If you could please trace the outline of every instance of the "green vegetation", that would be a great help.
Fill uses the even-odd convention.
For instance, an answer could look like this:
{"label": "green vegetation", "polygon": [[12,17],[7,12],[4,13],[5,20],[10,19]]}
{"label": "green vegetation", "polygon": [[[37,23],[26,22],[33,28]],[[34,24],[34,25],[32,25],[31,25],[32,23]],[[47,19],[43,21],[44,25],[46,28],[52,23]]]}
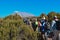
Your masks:
{"label": "green vegetation", "polygon": [[[24,23],[22,18],[17,14],[13,15],[11,15],[4,18],[0,19],[0,40],[38,40],[37,37],[38,39],[37,35],[37,32],[34,32],[29,26]],[[45,18],[48,19],[51,23],[51,21],[53,18],[53,16],[57,15],[60,20],[60,14],[58,12],[58,14],[54,12],[51,12],[47,15],[44,14],[44,13],[38,17],[39,19],[43,16],[47,17]]]}
{"label": "green vegetation", "polygon": [[50,14],[49,12],[47,16],[45,13],[43,13],[37,18],[42,18],[44,15],[48,21],[51,22],[52,21],[54,16],[57,16],[60,21],[60,13],[52,12],[50,12]]}
{"label": "green vegetation", "polygon": [[36,32],[33,31],[28,25],[24,24],[23,20],[19,15],[15,14],[16,15],[11,15],[4,18],[5,19],[0,19],[0,40],[37,40],[37,36]]}

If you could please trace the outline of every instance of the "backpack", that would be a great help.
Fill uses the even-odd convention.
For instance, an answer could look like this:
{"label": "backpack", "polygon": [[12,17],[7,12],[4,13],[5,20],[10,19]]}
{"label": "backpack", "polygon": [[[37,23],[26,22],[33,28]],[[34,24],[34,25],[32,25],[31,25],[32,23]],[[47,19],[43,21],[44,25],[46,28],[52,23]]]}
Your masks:
{"label": "backpack", "polygon": [[60,30],[60,21],[56,21],[56,29],[59,30]]}
{"label": "backpack", "polygon": [[42,22],[42,31],[46,31],[45,32],[50,29],[50,25],[48,21],[46,21],[46,20]]}
{"label": "backpack", "polygon": [[50,23],[48,22],[46,22],[45,25],[46,30],[50,30]]}
{"label": "backpack", "polygon": [[42,26],[41,27],[41,31],[44,32],[45,32],[45,21],[41,22]]}

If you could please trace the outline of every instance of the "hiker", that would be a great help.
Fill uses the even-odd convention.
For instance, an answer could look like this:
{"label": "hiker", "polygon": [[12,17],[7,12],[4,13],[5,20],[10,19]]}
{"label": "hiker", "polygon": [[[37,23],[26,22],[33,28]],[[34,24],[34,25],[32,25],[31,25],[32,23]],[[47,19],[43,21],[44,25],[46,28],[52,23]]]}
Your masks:
{"label": "hiker", "polygon": [[35,22],[33,20],[32,23],[32,27],[35,32],[35,24],[34,26]]}
{"label": "hiker", "polygon": [[32,20],[30,18],[29,22],[31,27],[32,27]]}
{"label": "hiker", "polygon": [[41,32],[41,27],[42,25],[40,20],[38,20],[38,32]]}
{"label": "hiker", "polygon": [[35,20],[35,26],[36,30],[34,31],[37,31],[38,27],[38,22],[36,18]]}
{"label": "hiker", "polygon": [[60,30],[60,25],[59,27],[60,23],[60,22],[57,17],[58,16],[54,16],[51,26],[51,29],[54,35],[52,38],[52,40],[60,40],[58,36],[59,36]]}
{"label": "hiker", "polygon": [[28,20],[29,19],[25,18],[23,19],[24,23],[28,24]]}
{"label": "hiker", "polygon": [[41,29],[41,33],[44,40],[45,40],[45,37],[46,27],[45,23],[46,25],[46,18],[43,16],[41,20],[41,25],[42,23]]}
{"label": "hiker", "polygon": [[41,21],[42,26],[41,27],[42,34],[46,33],[45,32],[45,17],[43,17]]}
{"label": "hiker", "polygon": [[50,31],[50,24],[47,19],[46,21],[45,19],[45,40],[48,40],[49,36],[48,38]]}
{"label": "hiker", "polygon": [[32,27],[35,32],[36,30],[36,25],[37,27],[36,22],[34,18],[32,21]]}
{"label": "hiker", "polygon": [[29,18],[27,21],[27,25],[31,26],[31,22]]}
{"label": "hiker", "polygon": [[32,28],[32,20],[30,19],[27,20],[27,25]]}
{"label": "hiker", "polygon": [[57,20],[58,22],[57,16],[54,16],[51,24],[51,31],[57,30],[56,29],[56,24],[55,26],[56,22]]}

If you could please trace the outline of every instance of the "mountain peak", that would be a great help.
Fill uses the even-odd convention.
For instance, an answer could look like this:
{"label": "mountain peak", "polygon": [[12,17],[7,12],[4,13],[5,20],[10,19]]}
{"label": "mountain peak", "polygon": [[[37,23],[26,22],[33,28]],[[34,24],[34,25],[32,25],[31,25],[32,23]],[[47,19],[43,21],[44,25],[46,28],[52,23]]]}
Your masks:
{"label": "mountain peak", "polygon": [[14,14],[17,14],[21,16],[22,18],[27,17],[34,17],[34,15],[30,13],[24,12],[14,11]]}

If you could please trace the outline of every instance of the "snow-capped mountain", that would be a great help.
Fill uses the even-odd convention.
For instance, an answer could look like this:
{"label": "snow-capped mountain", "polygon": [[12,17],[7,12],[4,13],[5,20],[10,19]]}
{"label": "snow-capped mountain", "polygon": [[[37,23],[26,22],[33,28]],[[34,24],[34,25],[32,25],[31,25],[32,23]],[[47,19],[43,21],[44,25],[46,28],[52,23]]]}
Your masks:
{"label": "snow-capped mountain", "polygon": [[19,15],[24,18],[25,17],[34,17],[34,15],[30,13],[24,12],[14,11],[13,14],[17,13]]}

